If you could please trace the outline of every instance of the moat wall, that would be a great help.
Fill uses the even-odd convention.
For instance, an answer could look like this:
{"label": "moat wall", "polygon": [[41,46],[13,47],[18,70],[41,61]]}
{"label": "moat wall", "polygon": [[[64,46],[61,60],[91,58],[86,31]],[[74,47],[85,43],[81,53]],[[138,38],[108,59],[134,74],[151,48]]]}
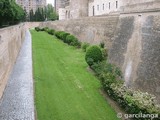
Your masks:
{"label": "moat wall", "polygon": [[106,45],[109,50],[109,61],[114,64],[120,67],[123,73],[125,82],[127,86],[137,90],[141,90],[145,92],[148,92],[157,96],[159,103],[160,101],[160,17],[159,13],[155,12],[156,13],[146,13],[136,14],[138,13],[130,14],[122,14],[119,16],[92,17],[81,19],[62,21],[51,22],[43,23],[39,26],[43,27],[47,27],[52,28],[56,30],[63,30],[71,33],[78,37],[81,41],[90,43],[94,44],[98,44],[104,40]]}
{"label": "moat wall", "polygon": [[104,42],[106,43],[107,48],[111,48],[110,47],[112,43],[112,40],[114,36],[114,32],[115,32],[118,21],[119,16],[102,16],[104,17],[98,16],[100,17],[88,17],[81,19],[76,19],[66,20],[51,22],[45,22],[40,25],[40,27],[48,27],[57,30],[66,31],[75,35],[79,40],[83,42],[87,42],[93,44],[98,44],[103,41]]}
{"label": "moat wall", "polygon": [[39,23],[21,23],[23,24],[15,25],[13,26],[0,29],[0,98],[2,97],[3,93],[4,90],[7,83],[8,77],[9,79],[10,72],[11,72],[19,52],[22,44],[25,38],[26,29],[34,27],[39,25]]}
{"label": "moat wall", "polygon": [[123,72],[126,85],[134,89],[140,89],[141,91],[148,92],[157,96],[158,100],[159,103],[160,101],[160,17],[159,13],[152,13],[150,14],[145,13],[141,14],[137,14],[121,15],[119,21],[115,34],[115,36],[114,41],[110,50],[109,57],[110,62],[115,64],[120,67]]}

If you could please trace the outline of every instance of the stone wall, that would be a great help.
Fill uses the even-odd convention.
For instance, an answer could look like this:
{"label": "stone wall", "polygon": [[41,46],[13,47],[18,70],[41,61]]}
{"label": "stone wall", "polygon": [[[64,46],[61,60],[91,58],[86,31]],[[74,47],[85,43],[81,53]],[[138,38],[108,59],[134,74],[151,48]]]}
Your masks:
{"label": "stone wall", "polygon": [[98,44],[102,41],[104,41],[109,49],[112,43],[112,39],[114,36],[114,32],[116,28],[119,16],[104,16],[102,17],[87,17],[82,19],[78,19],[62,21],[49,22],[45,22],[40,25],[42,27],[46,27],[46,26],[53,29],[57,30],[66,31],[75,35],[79,40],[85,42],[83,41],[93,44]]}
{"label": "stone wall", "polygon": [[3,93],[3,91],[7,83],[7,80],[11,70],[13,66],[20,49],[21,45],[23,42],[25,34],[25,24],[22,24],[18,25],[1,29],[0,30],[0,99]]}
{"label": "stone wall", "polygon": [[122,13],[126,13],[141,12],[148,12],[157,11],[155,12],[160,11],[160,6],[159,8],[160,4],[160,1],[158,0],[122,0],[123,4],[123,6],[121,10]]}
{"label": "stone wall", "polygon": [[119,66],[123,73],[124,77],[125,83],[128,87],[132,87],[134,89],[139,89],[145,92],[148,92],[157,96],[159,103],[160,101],[160,44],[160,16],[159,12],[152,12],[154,13],[128,14],[122,14],[119,16],[114,16],[92,17],[65,21],[47,22],[40,25],[42,27],[46,27],[52,28],[56,30],[61,30],[69,32],[73,34],[78,37],[81,41],[90,43],[94,44],[98,44],[104,40],[106,45],[109,50],[109,60],[110,62]]}
{"label": "stone wall", "polygon": [[13,67],[17,57],[22,44],[25,36],[26,29],[36,27],[34,26],[39,26],[39,23],[34,23],[35,22],[31,23],[24,23],[17,25],[0,29],[0,98],[2,97],[3,93],[4,90],[7,83],[8,78]]}
{"label": "stone wall", "polygon": [[148,13],[146,14],[140,14],[142,15],[135,14],[125,15],[121,15],[119,21],[115,35],[114,41],[112,46],[110,50],[109,57],[110,62],[115,64],[120,67],[124,75],[125,83],[127,86],[137,90],[138,89],[139,89],[145,92],[148,92],[157,96],[158,100],[159,103],[160,101],[160,17],[159,13]]}

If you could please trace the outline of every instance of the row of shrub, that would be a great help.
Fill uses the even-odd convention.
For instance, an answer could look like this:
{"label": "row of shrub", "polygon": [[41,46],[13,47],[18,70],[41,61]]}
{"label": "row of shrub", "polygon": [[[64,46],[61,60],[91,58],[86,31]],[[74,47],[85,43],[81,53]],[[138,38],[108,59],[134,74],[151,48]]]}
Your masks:
{"label": "row of shrub", "polygon": [[[92,46],[88,43],[80,43],[77,38],[69,33],[67,33],[63,31],[59,31],[51,30],[47,28],[34,28],[38,31],[45,31],[52,35],[54,35],[65,43],[69,45],[78,46],[76,47],[81,47],[84,52],[86,52],[85,59],[87,63],[90,67],[95,73],[95,74],[100,80],[102,85],[105,92],[123,108],[127,113],[132,114],[141,114],[139,113],[146,114],[159,114],[160,117],[160,105],[156,105],[156,100],[154,96],[150,94],[141,92],[142,91],[137,91],[127,88],[124,84],[122,73],[119,68],[114,65],[107,62],[108,51],[104,48],[105,46],[103,42],[98,46],[94,45]],[[133,118],[136,119],[142,119],[144,120],[144,118]],[[159,119],[158,117],[157,120]]]}
{"label": "row of shrub", "polygon": [[[132,114],[141,114],[139,113],[145,114],[149,114],[153,116],[151,117],[156,117],[152,114],[157,114],[159,115],[156,115],[160,117],[160,105],[158,105],[156,101],[156,97],[150,94],[141,92],[142,91],[136,91],[128,88],[124,85],[124,81],[122,75],[122,73],[118,67],[107,62],[106,55],[104,59],[103,54],[103,53],[105,49],[103,44],[100,44],[101,48],[98,46],[92,46],[88,48],[86,54],[85,59],[87,63],[90,67],[95,73],[96,75],[100,80],[102,85],[105,92],[122,107],[127,113]],[[133,118],[136,119],[140,119],[144,120],[144,118]],[[155,120],[158,119],[156,120],[160,119],[160,118],[155,118]],[[145,119],[149,119],[151,118],[147,118]]]}
{"label": "row of shrub", "polygon": [[[94,70],[94,71],[98,77],[101,81],[103,88],[107,94],[121,106],[127,113],[132,114],[141,114],[139,113],[146,114],[159,114],[160,117],[160,105],[158,105],[156,101],[156,97],[153,95],[139,91],[139,90],[136,91],[126,87],[122,79],[122,74],[119,68],[105,61],[101,61],[103,62],[96,63],[90,67]],[[143,120],[145,119],[143,118],[142,118]],[[134,119],[136,119],[135,117]],[[157,119],[159,119],[158,117]]]}
{"label": "row of shrub", "polygon": [[47,27],[40,29],[42,28],[36,27],[35,26],[35,30],[38,32],[41,31],[45,31],[49,34],[54,35],[59,39],[63,41],[63,42],[69,44],[67,45],[75,46],[79,48],[81,47],[81,42],[73,35],[72,35],[69,33],[62,31],[55,31],[54,29],[50,29]]}
{"label": "row of shrub", "polygon": [[81,47],[81,42],[73,35],[72,35],[69,33],[62,31],[56,31],[55,34],[56,37],[63,41],[63,42],[69,44],[67,45],[75,46],[79,48]]}

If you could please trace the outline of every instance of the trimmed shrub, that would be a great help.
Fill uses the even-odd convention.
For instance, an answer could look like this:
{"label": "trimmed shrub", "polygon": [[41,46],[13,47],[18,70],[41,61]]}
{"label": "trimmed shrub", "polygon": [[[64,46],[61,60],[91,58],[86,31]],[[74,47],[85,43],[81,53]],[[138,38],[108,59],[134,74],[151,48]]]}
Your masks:
{"label": "trimmed shrub", "polygon": [[108,49],[107,48],[103,48],[102,51],[102,55],[104,60],[106,60],[108,56]]}
{"label": "trimmed shrub", "polygon": [[[157,104],[156,99],[157,98],[153,95],[139,91],[137,91],[130,89],[125,86],[124,87],[124,83],[122,79],[122,74],[119,68],[116,67],[116,66],[106,62],[107,61],[102,61],[104,62],[94,63],[91,67],[99,78],[100,78],[103,88],[107,94],[121,106],[127,113],[132,114],[141,114],[139,113],[146,114],[152,114],[156,115],[157,113],[157,117],[160,116],[160,104]],[[144,120],[144,118],[133,118],[136,120]],[[154,120],[159,120],[159,118],[155,118]]]}
{"label": "trimmed shrub", "polygon": [[66,44],[66,39],[69,34],[70,36],[70,33],[63,33],[62,35],[62,39]]}
{"label": "trimmed shrub", "polygon": [[77,40],[74,40],[73,43],[72,41],[70,45],[75,46],[78,48],[81,48],[81,42]]}
{"label": "trimmed shrub", "polygon": [[65,42],[70,45],[72,43],[73,44],[77,41],[79,40],[74,36],[72,35],[68,35],[66,38],[66,41]]}
{"label": "trimmed shrub", "polygon": [[102,42],[98,45],[102,48],[106,47],[105,46],[105,43],[103,42]]}
{"label": "trimmed shrub", "polygon": [[35,30],[38,32],[42,30],[38,27],[35,27]]}
{"label": "trimmed shrub", "polygon": [[56,31],[55,34],[56,37],[60,39],[61,39],[61,33],[64,33],[64,31]]}
{"label": "trimmed shrub", "polygon": [[49,28],[47,32],[49,33],[47,34],[54,35],[55,31],[56,30],[50,29]]}
{"label": "trimmed shrub", "polygon": [[63,35],[66,33],[63,31],[61,31],[59,35],[59,40],[60,38],[63,42]]}
{"label": "trimmed shrub", "polygon": [[82,45],[82,49],[85,53],[87,49],[90,45],[89,43],[84,42]]}
{"label": "trimmed shrub", "polygon": [[47,27],[45,27],[40,30],[42,31],[46,31],[47,32],[49,28]]}
{"label": "trimmed shrub", "polygon": [[94,46],[89,47],[87,50],[85,57],[85,59],[88,65],[91,66],[95,63],[97,63],[101,61],[102,61],[102,52],[100,48],[98,46],[94,45]]}

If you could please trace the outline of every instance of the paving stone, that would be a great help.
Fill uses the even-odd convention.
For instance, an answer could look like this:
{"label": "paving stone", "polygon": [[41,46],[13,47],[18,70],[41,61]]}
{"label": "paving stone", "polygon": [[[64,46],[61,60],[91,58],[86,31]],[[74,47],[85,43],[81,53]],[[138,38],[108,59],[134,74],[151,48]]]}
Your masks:
{"label": "paving stone", "polygon": [[5,90],[2,98],[0,102],[0,120],[34,120],[34,105],[33,88],[32,69],[32,62],[31,35],[29,31],[29,29],[26,33],[26,36],[23,44],[16,62],[9,79]]}

